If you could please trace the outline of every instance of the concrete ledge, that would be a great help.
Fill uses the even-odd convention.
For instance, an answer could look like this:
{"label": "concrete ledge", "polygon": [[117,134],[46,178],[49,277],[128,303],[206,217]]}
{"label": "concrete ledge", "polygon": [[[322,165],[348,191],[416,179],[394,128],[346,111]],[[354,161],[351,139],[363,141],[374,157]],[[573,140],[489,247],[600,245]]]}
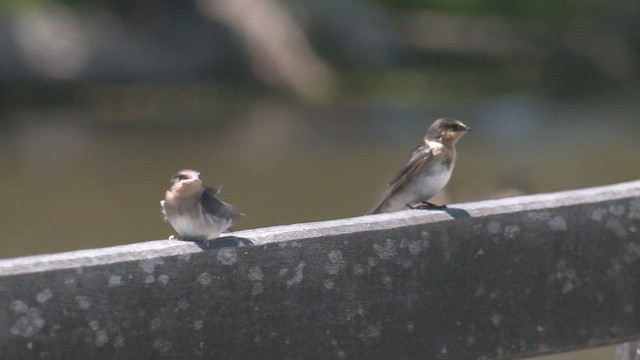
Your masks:
{"label": "concrete ledge", "polygon": [[412,211],[236,232],[205,246],[192,243],[163,240],[109,248],[4,260],[0,261],[0,331],[0,352],[9,358],[92,359],[189,358],[260,359],[340,358],[419,359],[513,358],[609,344],[640,338],[640,180],[604,187],[456,205],[444,211]]}

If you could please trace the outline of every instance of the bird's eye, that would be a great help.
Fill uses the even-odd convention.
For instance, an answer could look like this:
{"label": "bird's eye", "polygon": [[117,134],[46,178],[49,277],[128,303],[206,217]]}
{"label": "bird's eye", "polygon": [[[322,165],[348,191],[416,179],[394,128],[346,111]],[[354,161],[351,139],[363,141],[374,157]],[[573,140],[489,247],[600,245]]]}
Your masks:
{"label": "bird's eye", "polygon": [[181,174],[177,176],[178,181],[186,180],[188,177],[185,175]]}

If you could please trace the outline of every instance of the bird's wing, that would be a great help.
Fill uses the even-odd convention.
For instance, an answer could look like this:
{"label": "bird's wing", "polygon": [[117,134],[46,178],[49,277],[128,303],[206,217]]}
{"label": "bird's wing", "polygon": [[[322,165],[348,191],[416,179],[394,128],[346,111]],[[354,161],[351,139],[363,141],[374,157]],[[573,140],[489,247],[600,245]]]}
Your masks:
{"label": "bird's wing", "polygon": [[392,196],[400,190],[407,184],[409,180],[414,178],[433,157],[433,152],[426,142],[416,148],[407,162],[395,175],[388,184],[386,190],[368,214],[374,214],[379,212],[383,204]]}
{"label": "bird's wing", "polygon": [[205,192],[209,194],[211,196],[216,196],[220,193],[221,189],[221,187],[209,187],[205,186]]}
{"label": "bird's wing", "polygon": [[219,188],[206,187],[202,195],[202,206],[205,211],[217,217],[222,218],[232,219],[244,216],[236,207],[230,204],[224,202],[216,198],[220,191]]}

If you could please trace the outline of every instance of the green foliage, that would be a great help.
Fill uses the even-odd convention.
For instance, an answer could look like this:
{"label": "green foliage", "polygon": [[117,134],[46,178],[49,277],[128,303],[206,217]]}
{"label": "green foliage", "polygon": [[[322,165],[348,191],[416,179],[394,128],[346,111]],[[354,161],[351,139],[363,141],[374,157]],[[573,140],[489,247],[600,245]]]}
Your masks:
{"label": "green foliage", "polygon": [[24,8],[29,7],[35,6],[37,4],[43,2],[40,0],[0,0],[0,11],[18,11]]}
{"label": "green foliage", "polygon": [[100,1],[90,0],[0,0],[0,11],[21,11],[25,9],[42,7],[46,6],[51,3],[57,3],[72,7],[89,6],[94,5],[98,5]]}

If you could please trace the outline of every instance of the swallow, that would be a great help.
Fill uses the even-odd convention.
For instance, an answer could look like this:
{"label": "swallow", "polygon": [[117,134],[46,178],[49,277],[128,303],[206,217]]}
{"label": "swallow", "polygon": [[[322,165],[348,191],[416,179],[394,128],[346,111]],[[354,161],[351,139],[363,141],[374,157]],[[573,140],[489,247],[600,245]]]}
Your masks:
{"label": "swallow", "polygon": [[406,163],[396,174],[388,184],[386,190],[367,214],[387,213],[406,209],[442,207],[446,206],[437,206],[428,202],[428,200],[442,190],[448,182],[456,162],[456,150],[455,146],[462,136],[471,129],[459,120],[447,118],[442,118],[435,121],[429,128],[421,143],[414,151]]}
{"label": "swallow", "polygon": [[222,201],[217,198],[220,192],[220,188],[208,187],[204,185],[198,170],[185,169],[179,171],[171,177],[169,190],[165,192],[165,199],[160,202],[165,220],[171,225],[180,236],[180,240],[199,241],[207,242],[216,238],[231,227],[233,219],[244,216],[235,206]]}

